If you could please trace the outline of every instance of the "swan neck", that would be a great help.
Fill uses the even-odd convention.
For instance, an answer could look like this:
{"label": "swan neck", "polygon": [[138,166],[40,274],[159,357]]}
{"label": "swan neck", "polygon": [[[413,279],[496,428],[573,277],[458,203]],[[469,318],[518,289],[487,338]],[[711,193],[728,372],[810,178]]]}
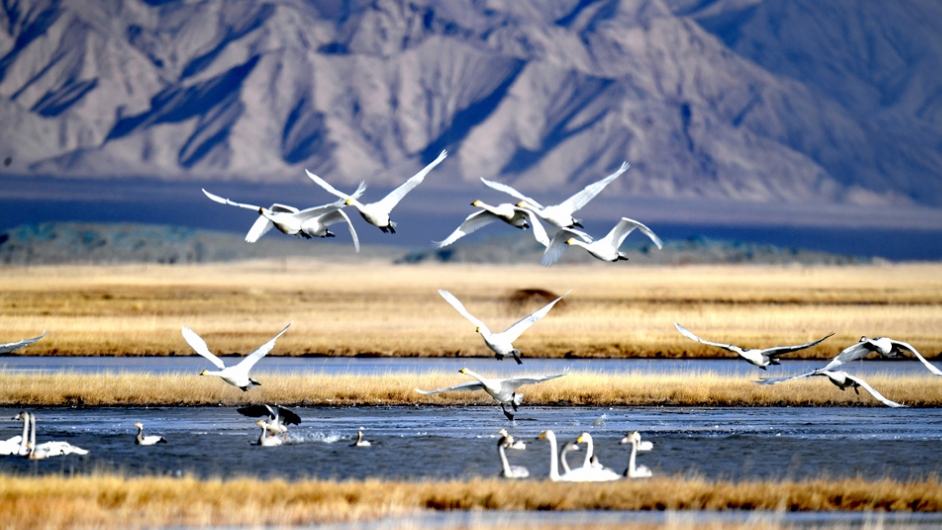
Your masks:
{"label": "swan neck", "polygon": [[498,444],[498,450],[501,461],[503,472],[506,477],[510,477],[512,473],[511,474],[511,469],[508,461],[506,456],[504,448],[502,444]]}
{"label": "swan neck", "polygon": [[638,445],[636,441],[633,440],[631,444],[632,446],[629,458],[628,469],[628,476],[634,476],[636,472],[636,457]]}
{"label": "swan neck", "polygon": [[551,432],[547,432],[546,437],[548,439],[550,446],[550,467],[549,478],[554,481],[558,481],[559,477],[557,456],[557,446],[555,434]]}
{"label": "swan neck", "polygon": [[585,436],[587,444],[586,453],[583,465],[584,468],[588,468],[591,467],[591,457],[593,456],[594,446],[593,441],[591,436]]}

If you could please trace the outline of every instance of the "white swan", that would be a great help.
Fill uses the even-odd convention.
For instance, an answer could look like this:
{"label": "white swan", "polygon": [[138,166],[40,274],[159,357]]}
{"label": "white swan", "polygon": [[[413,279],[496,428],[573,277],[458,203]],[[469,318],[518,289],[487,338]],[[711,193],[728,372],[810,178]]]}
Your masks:
{"label": "white swan", "polygon": [[349,195],[339,191],[318,176],[306,170],[307,176],[328,192],[343,199],[346,205],[350,205],[356,208],[367,222],[379,228],[385,233],[389,232],[395,233],[396,223],[390,220],[391,210],[401,201],[403,197],[423,181],[426,175],[447,157],[447,151],[443,150],[436,159],[412,177],[391,192],[378,202],[364,204],[359,202],[357,196]]}
{"label": "white swan", "polygon": [[[357,252],[359,252],[359,241],[355,230],[349,218],[342,210],[344,206],[343,200],[329,204],[300,210],[294,207],[275,203],[268,208],[250,204],[238,203],[211,193],[204,189],[203,193],[210,199],[217,203],[229,205],[258,212],[259,216],[245,237],[245,242],[254,243],[273,227],[286,234],[309,239],[313,237],[334,237],[327,227],[340,222],[346,222]],[[360,197],[366,186],[362,185],[352,197]]]}
{"label": "white swan", "polygon": [[502,428],[498,432],[501,436],[499,442],[509,449],[520,450],[526,450],[526,444],[524,440],[516,440],[513,436],[509,434],[507,430]]}
{"label": "white swan", "polygon": [[763,349],[743,349],[734,345],[713,342],[705,340],[697,336],[676,322],[673,324],[681,334],[690,339],[701,343],[722,348],[737,354],[748,362],[764,370],[769,365],[780,365],[779,356],[815,346],[833,335],[835,333],[830,333],[821,339],[801,345],[772,347]]}
{"label": "white swan", "polygon": [[909,351],[932,373],[937,376],[942,376],[942,372],[926,360],[914,347],[907,343],[886,337],[870,338],[863,336],[857,343],[846,348],[824,367],[823,370],[830,370],[838,367],[843,364],[851,362],[862,358],[869,354],[874,352],[886,358],[894,358],[902,355],[902,351]]}
{"label": "white swan", "polygon": [[569,474],[572,470],[568,463],[568,453],[581,450],[580,446],[574,441],[570,442],[564,443],[559,453],[559,462],[564,474]]}
{"label": "white swan", "polygon": [[135,443],[138,445],[142,445],[146,446],[155,445],[159,443],[167,443],[167,441],[164,437],[157,435],[153,435],[145,436],[143,433],[143,425],[140,421],[133,425],[138,428],[138,433],[135,438]]}
{"label": "white swan", "polygon": [[471,205],[482,209],[469,215],[444,241],[434,242],[437,248],[442,248],[475,231],[496,221],[502,221],[517,228],[523,229],[532,228],[533,237],[544,247],[550,244],[546,231],[534,213],[530,210],[507,203],[503,203],[496,206],[490,205],[476,199]]}
{"label": "white swan", "polygon": [[0,442],[0,455],[5,456],[17,455],[24,456],[29,453],[27,448],[29,432],[29,418],[28,413],[23,412],[13,417],[12,420],[23,420],[22,434],[11,438],[7,440]]}
{"label": "white swan", "polygon": [[663,246],[662,241],[646,225],[624,216],[603,239],[594,240],[584,232],[569,228],[559,230],[547,247],[541,260],[542,265],[549,266],[555,263],[569,245],[579,246],[587,250],[592,256],[604,261],[614,262],[621,260],[628,260],[627,255],[619,250],[623,242],[632,231],[637,228],[654,242],[660,250]]}
{"label": "white swan", "polygon": [[25,444],[25,438],[19,454],[26,454],[27,458],[35,460],[39,460],[48,458],[73,454],[82,455],[87,455],[89,451],[62,441],[52,441],[37,445],[36,440],[36,425],[35,414],[28,412],[24,412],[19,414],[28,416],[29,426],[29,442]]}
{"label": "white swan", "polygon": [[358,430],[357,439],[351,446],[356,447],[368,447],[372,446],[372,442],[363,438],[362,430]]}
{"label": "white swan", "polygon": [[258,404],[242,407],[236,410],[241,414],[250,417],[263,417],[267,416],[268,420],[262,420],[268,431],[274,434],[280,434],[286,437],[289,425],[299,425],[301,422],[301,418],[291,410],[279,405]]}
{"label": "white swan", "polygon": [[498,441],[497,446],[499,456],[502,466],[500,477],[509,479],[524,478],[529,477],[529,472],[527,468],[523,466],[511,466],[506,456],[505,449],[518,449],[513,445],[513,436],[505,435]]}
{"label": "white swan", "polygon": [[531,210],[542,219],[555,226],[561,228],[582,227],[581,223],[571,215],[581,209],[598,194],[610,183],[630,168],[630,164],[624,161],[618,170],[605,178],[587,186],[558,205],[543,206],[533,199],[524,195],[508,185],[481,178],[482,182],[493,189],[506,193],[520,200],[516,206]]}
{"label": "white swan", "polygon": [[254,386],[261,386],[258,381],[249,377],[249,372],[256,363],[273,349],[275,342],[282,334],[286,332],[293,322],[293,321],[270,340],[261,346],[236,365],[227,367],[223,361],[209,351],[208,347],[203,339],[188,327],[182,327],[182,333],[184,338],[194,351],[211,362],[221,370],[213,371],[204,370],[199,374],[216,376],[246,392]]}
{"label": "white swan", "polygon": [[476,332],[480,333],[486,345],[494,352],[497,359],[501,360],[508,355],[512,355],[518,364],[522,364],[520,357],[520,351],[511,344],[527,329],[545,316],[556,303],[569,293],[569,291],[533,313],[521,319],[502,332],[492,333],[484,323],[469,313],[458,299],[448,291],[439,288],[438,293],[460,314],[476,326]]}
{"label": "white swan", "polygon": [[466,368],[462,368],[458,372],[474,377],[478,381],[465,383],[446,388],[427,391],[419,389],[414,389],[420,393],[426,395],[452,391],[468,391],[483,390],[499,403],[507,419],[513,420],[514,416],[506,407],[510,405],[515,412],[522,402],[523,394],[517,393],[516,389],[524,385],[538,383],[564,376],[566,373],[534,377],[530,376],[518,377],[513,377],[505,379],[487,379]]}
{"label": "white swan", "polygon": [[0,354],[9,353],[18,349],[32,344],[38,341],[47,335],[46,330],[39,336],[14,342],[4,344],[0,344]]}
{"label": "white swan", "polygon": [[613,476],[607,472],[592,468],[577,468],[561,475],[558,473],[557,450],[557,443],[555,435],[552,430],[546,430],[539,435],[537,439],[547,439],[550,444],[550,465],[549,478],[551,481],[576,482],[593,482],[617,480],[621,478],[620,475],[615,474]]}
{"label": "white swan", "polygon": [[853,376],[843,371],[828,370],[826,367],[815,371],[784,378],[759,380],[754,382],[763,385],[772,385],[791,380],[808,377],[820,376],[827,377],[832,383],[843,391],[849,387],[853,388],[856,394],[859,395],[859,388],[863,388],[867,391],[876,399],[887,406],[895,408],[906,407],[906,405],[895,402],[886,398],[861,378]]}
{"label": "white swan", "polygon": [[[629,458],[629,463],[623,475],[629,478],[647,478],[653,475],[652,471],[646,466],[636,464],[636,458],[638,450],[648,450],[654,446],[648,442],[642,442],[640,434],[636,431],[625,436],[620,442],[622,445],[631,443],[632,447]],[[649,444],[646,448],[642,448],[646,443]]]}
{"label": "white swan", "polygon": [[262,428],[258,439],[256,445],[267,447],[275,447],[283,445],[284,441],[282,438],[268,432],[268,428],[266,423],[264,420],[260,420],[255,423]]}

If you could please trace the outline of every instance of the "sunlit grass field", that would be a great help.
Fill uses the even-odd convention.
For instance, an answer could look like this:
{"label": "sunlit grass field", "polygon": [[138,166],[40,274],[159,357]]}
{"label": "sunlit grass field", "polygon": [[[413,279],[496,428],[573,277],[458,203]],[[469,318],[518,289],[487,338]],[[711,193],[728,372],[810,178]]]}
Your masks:
{"label": "sunlit grass field", "polygon": [[33,355],[192,355],[179,330],[184,324],[196,330],[216,353],[248,353],[291,321],[295,324],[279,341],[271,355],[490,356],[472,325],[438,297],[437,288],[449,289],[494,330],[501,330],[542,305],[544,300],[514,301],[516,290],[535,288],[569,296],[515,343],[527,357],[730,357],[734,354],[687,340],[671,325],[675,320],[706,339],[752,347],[810,342],[833,331],[836,335],[813,349],[793,354],[792,358],[830,358],[862,336],[890,336],[910,343],[931,359],[942,352],[942,264],[852,266],[705,266],[649,267],[626,264],[600,264],[573,266],[399,265],[377,262],[335,264],[306,260],[188,266],[42,267],[0,269],[0,341],[7,342],[49,331],[46,338],[18,353]]}

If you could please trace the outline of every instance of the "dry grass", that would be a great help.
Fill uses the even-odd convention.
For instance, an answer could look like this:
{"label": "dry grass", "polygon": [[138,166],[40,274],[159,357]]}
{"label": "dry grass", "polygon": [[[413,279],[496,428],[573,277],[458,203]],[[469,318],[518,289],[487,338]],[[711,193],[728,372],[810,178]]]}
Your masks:
{"label": "dry grass", "polygon": [[668,478],[600,484],[562,484],[543,481],[535,488],[533,481],[513,482],[486,480],[435,482],[390,482],[374,480],[359,482],[303,481],[237,479],[224,481],[187,478],[127,478],[111,475],[33,478],[5,476],[0,481],[0,518],[5,528],[119,527],[180,525],[191,526],[280,526],[345,521],[361,521],[433,510],[771,510],[942,511],[942,484],[935,480],[915,482],[844,480],[815,480],[799,482],[716,482],[695,478]]}
{"label": "dry grass", "polygon": [[[484,392],[453,392],[427,396],[416,393],[414,388],[433,389],[468,381],[469,377],[456,373],[435,373],[427,375],[403,374],[380,376],[279,374],[261,378],[263,385],[245,393],[213,377],[201,377],[195,374],[146,375],[142,374],[12,374],[0,372],[0,406],[41,406],[82,405],[86,406],[139,405],[187,406],[223,404],[234,405],[263,402],[313,406],[392,405],[472,405],[495,406],[494,401]],[[690,406],[883,406],[865,392],[841,391],[824,378],[813,378],[772,386],[760,386],[745,378],[704,373],[692,378],[681,375],[608,374],[575,371],[564,378],[520,388],[525,395],[524,406],[626,406],[649,405]],[[913,406],[937,406],[942,400],[942,386],[934,377],[899,377],[880,375],[868,377],[870,383],[888,398]]]}
{"label": "dry grass", "polygon": [[49,329],[50,336],[24,350],[22,354],[133,355],[193,354],[180,335],[180,325],[188,325],[204,336],[214,352],[249,352],[292,320],[296,323],[279,341],[273,355],[322,354],[326,355],[481,356],[490,355],[471,325],[439,298],[437,288],[449,289],[494,329],[503,329],[540,303],[521,304],[514,294],[520,289],[543,289],[557,294],[573,289],[564,306],[555,309],[516,342],[527,357],[707,357],[732,355],[682,338],[671,325],[676,320],[703,337],[748,346],[806,342],[835,330],[836,335],[814,349],[798,353],[794,357],[830,358],[862,335],[885,335],[907,340],[930,358],[942,353],[942,264],[841,267],[741,266],[638,267],[605,264],[565,267],[457,265],[394,266],[375,262],[341,265],[297,260],[288,264],[263,262],[205,266],[41,267],[4,269],[0,301],[3,340],[14,340]]}

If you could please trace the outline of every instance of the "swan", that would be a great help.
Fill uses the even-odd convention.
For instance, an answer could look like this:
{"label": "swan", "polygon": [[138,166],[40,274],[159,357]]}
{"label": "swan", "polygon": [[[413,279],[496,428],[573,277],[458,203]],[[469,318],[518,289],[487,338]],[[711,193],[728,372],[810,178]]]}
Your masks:
{"label": "swan", "polygon": [[664,244],[646,225],[624,216],[603,239],[594,240],[586,233],[575,229],[565,228],[558,231],[544,252],[540,263],[545,266],[550,266],[557,261],[568,245],[575,245],[584,248],[593,256],[600,260],[612,262],[628,259],[627,255],[620,251],[619,248],[628,235],[637,228],[650,239],[651,239],[660,250]]}
{"label": "swan", "polygon": [[450,387],[428,391],[414,389],[421,394],[426,395],[452,391],[468,391],[483,390],[499,403],[507,419],[513,420],[514,415],[505,408],[510,405],[515,412],[522,402],[523,394],[517,393],[516,389],[524,385],[537,383],[565,376],[566,373],[534,377],[529,376],[500,379],[487,379],[466,368],[462,368],[458,372],[474,377],[478,381],[464,383]]}
{"label": "swan", "polygon": [[480,333],[486,345],[494,352],[497,359],[501,360],[508,355],[512,355],[518,364],[522,364],[520,357],[520,351],[511,344],[527,329],[545,316],[554,305],[565,296],[569,294],[570,291],[552,301],[540,309],[518,321],[504,331],[497,333],[492,333],[484,323],[469,313],[458,299],[448,291],[439,288],[438,293],[460,314],[476,326],[476,332]]}
{"label": "swan", "polygon": [[564,444],[559,453],[559,462],[563,470],[564,475],[570,473],[571,469],[568,463],[568,453],[572,451],[580,451],[581,449],[577,443],[573,441]]}
{"label": "swan", "polygon": [[861,378],[853,376],[843,371],[828,370],[826,367],[815,371],[784,378],[759,380],[755,382],[761,385],[772,385],[791,380],[808,377],[822,376],[825,377],[842,391],[849,387],[853,388],[856,394],[859,395],[859,388],[863,388],[867,391],[876,399],[887,406],[895,408],[905,407],[907,406],[888,399],[881,394]]}
{"label": "swan", "polygon": [[604,467],[600,462],[597,456],[594,452],[594,443],[591,435],[587,432],[583,432],[577,439],[575,443],[577,444],[585,442],[587,446],[586,453],[582,467],[587,468],[608,470],[614,472],[613,470]]}
{"label": "swan", "polygon": [[53,457],[73,454],[82,455],[87,455],[89,451],[62,441],[52,441],[37,445],[36,442],[36,425],[35,414],[28,412],[22,412],[17,419],[21,419],[25,416],[29,422],[29,442],[25,444],[25,438],[19,454],[26,454],[27,458],[34,460],[40,460]]}
{"label": "swan", "polygon": [[362,434],[362,430],[358,430],[357,439],[351,446],[356,447],[368,447],[372,446],[372,442],[364,439]]}
{"label": "swan", "polygon": [[396,222],[391,221],[390,216],[392,210],[408,193],[422,182],[427,174],[447,157],[447,151],[443,150],[436,159],[412,177],[391,192],[378,202],[362,204],[355,195],[348,195],[336,189],[318,176],[306,170],[308,177],[328,192],[343,199],[345,204],[355,207],[367,222],[377,227],[384,233],[395,233]]}
{"label": "swan", "polygon": [[801,345],[789,346],[783,346],[761,349],[743,349],[734,345],[718,343],[705,340],[697,336],[676,322],[673,324],[681,334],[690,339],[708,345],[719,347],[737,354],[751,364],[765,370],[768,365],[780,365],[779,356],[815,346],[835,334],[830,333],[821,339]]}
{"label": "swan", "polygon": [[[359,241],[355,230],[349,218],[342,209],[344,205],[342,201],[320,206],[299,210],[294,207],[275,203],[268,208],[250,204],[238,203],[211,193],[202,188],[203,193],[212,201],[255,211],[260,215],[245,237],[245,242],[254,243],[273,227],[286,234],[309,239],[313,237],[334,237],[333,233],[328,230],[328,226],[341,222],[346,222],[357,252],[359,252]],[[366,188],[362,183],[360,188],[354,193],[353,197],[359,197]]]}
{"label": "swan", "polygon": [[24,339],[20,341],[3,344],[0,344],[0,354],[13,352],[18,349],[32,344],[38,341],[43,338],[47,335],[46,330],[39,336],[27,339]]}
{"label": "swan", "polygon": [[558,472],[557,451],[557,443],[555,435],[552,430],[545,430],[536,439],[547,439],[550,444],[550,467],[549,478],[551,481],[576,482],[593,482],[617,480],[621,478],[620,475],[608,473],[604,471],[591,468],[578,468],[565,473],[561,476]]}
{"label": "swan", "polygon": [[517,206],[530,210],[545,221],[557,227],[562,228],[582,227],[581,223],[571,215],[581,209],[598,194],[610,183],[630,168],[630,164],[624,161],[618,170],[605,178],[587,186],[561,203],[556,205],[544,206],[535,200],[524,195],[508,185],[481,178],[482,182],[489,187],[507,194],[519,199]]}
{"label": "swan", "polygon": [[[632,447],[629,458],[629,463],[623,475],[629,478],[647,478],[653,476],[652,472],[647,466],[641,465],[636,465],[636,455],[639,450],[647,450],[654,446],[648,442],[642,442],[640,433],[636,431],[625,436],[620,442],[622,445],[631,443]],[[646,449],[641,448],[645,443],[650,444]]]}
{"label": "swan", "polygon": [[527,468],[523,466],[511,466],[506,456],[505,449],[517,449],[513,445],[513,436],[506,435],[498,440],[497,447],[502,466],[500,477],[509,479],[524,478],[529,477],[529,472]]}
{"label": "swan", "polygon": [[22,434],[11,438],[7,440],[0,442],[0,456],[8,456],[12,455],[25,456],[29,453],[27,447],[29,432],[29,420],[28,413],[23,412],[11,418],[14,420],[23,420]]}
{"label": "swan", "polygon": [[942,376],[942,372],[926,360],[914,347],[907,343],[886,337],[870,338],[863,336],[858,342],[846,348],[822,369],[829,370],[862,358],[870,353],[875,352],[886,358],[895,358],[900,356],[904,350],[911,352],[932,373],[937,376]]}
{"label": "swan", "polygon": [[498,432],[501,436],[500,443],[504,445],[507,449],[522,450],[526,450],[526,444],[524,440],[516,440],[513,436],[509,434],[507,430],[502,428]]}
{"label": "swan", "polygon": [[135,443],[138,445],[144,445],[146,446],[155,445],[159,443],[167,443],[167,441],[164,437],[156,435],[152,435],[146,436],[143,433],[143,424],[140,422],[138,422],[133,425],[138,428],[138,433],[135,439]]}
{"label": "swan", "polygon": [[521,229],[532,228],[533,237],[544,247],[549,245],[549,240],[545,229],[532,211],[505,202],[494,207],[479,200],[475,200],[471,205],[482,209],[469,215],[444,241],[434,242],[437,248],[442,248],[475,231],[496,221],[501,221]]}
{"label": "swan", "polygon": [[267,423],[263,420],[258,420],[255,424],[261,427],[261,432],[255,445],[266,447],[274,447],[283,445],[284,441],[281,437],[276,436],[268,432],[268,428]]}
{"label": "swan", "polygon": [[221,370],[213,371],[203,370],[200,375],[211,375],[216,376],[244,391],[248,391],[252,387],[261,385],[258,381],[249,377],[249,372],[256,363],[273,349],[276,340],[287,331],[293,321],[270,340],[261,346],[236,365],[227,367],[223,361],[209,351],[208,347],[203,339],[188,327],[182,327],[182,333],[184,338],[194,351],[211,362]]}
{"label": "swan", "polygon": [[236,409],[240,414],[250,417],[260,417],[267,416],[268,420],[262,420],[268,431],[274,434],[280,434],[286,437],[289,425],[299,425],[301,421],[300,417],[295,413],[289,409],[278,405],[258,404],[243,407]]}

